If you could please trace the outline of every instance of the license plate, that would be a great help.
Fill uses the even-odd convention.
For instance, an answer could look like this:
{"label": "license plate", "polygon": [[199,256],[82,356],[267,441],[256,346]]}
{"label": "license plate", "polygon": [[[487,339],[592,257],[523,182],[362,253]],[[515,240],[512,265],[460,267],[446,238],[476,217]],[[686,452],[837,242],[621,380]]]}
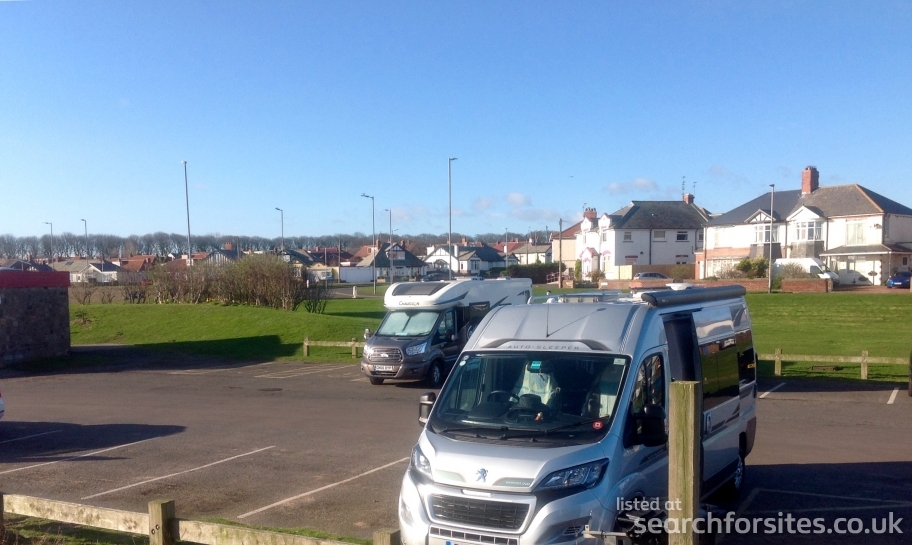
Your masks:
{"label": "license plate", "polygon": [[392,371],[394,370],[394,366],[390,365],[375,365],[374,368],[375,371]]}

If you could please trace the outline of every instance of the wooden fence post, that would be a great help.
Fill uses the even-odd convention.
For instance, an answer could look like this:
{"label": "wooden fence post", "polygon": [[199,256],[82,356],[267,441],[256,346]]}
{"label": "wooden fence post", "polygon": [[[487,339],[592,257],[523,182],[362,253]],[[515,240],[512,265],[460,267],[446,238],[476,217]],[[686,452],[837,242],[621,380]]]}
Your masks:
{"label": "wooden fence post", "polygon": [[309,350],[309,338],[307,337],[306,336],[303,342],[303,355],[304,357],[308,357],[310,355]]}
{"label": "wooden fence post", "polygon": [[373,545],[401,545],[401,535],[399,529],[382,529],[373,531]]}
{"label": "wooden fence post", "polygon": [[358,356],[357,347],[355,338],[351,338],[351,346],[352,358],[357,358]]}
{"label": "wooden fence post", "polygon": [[702,386],[700,382],[688,381],[676,381],[671,384],[668,421],[669,425],[668,454],[669,466],[668,513],[669,545],[697,545],[697,539],[692,522],[700,513],[702,418]]}
{"label": "wooden fence post", "polygon": [[172,532],[172,523],[175,516],[175,505],[173,500],[158,500],[149,502],[148,506],[149,512],[149,541],[150,545],[173,545],[175,542]]}
{"label": "wooden fence post", "polygon": [[861,372],[861,379],[866,380],[868,379],[868,350],[862,351]]}
{"label": "wooden fence post", "polygon": [[782,372],[782,348],[776,348],[775,351],[774,372],[775,376],[781,376]]}

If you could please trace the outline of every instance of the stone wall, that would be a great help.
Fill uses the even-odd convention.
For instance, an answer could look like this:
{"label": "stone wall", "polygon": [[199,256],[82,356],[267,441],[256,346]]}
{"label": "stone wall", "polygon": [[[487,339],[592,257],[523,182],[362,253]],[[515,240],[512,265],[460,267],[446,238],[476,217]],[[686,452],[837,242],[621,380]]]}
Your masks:
{"label": "stone wall", "polygon": [[45,273],[1,270],[0,275],[0,368],[10,363],[65,355],[70,349],[69,308],[68,293],[69,273]]}

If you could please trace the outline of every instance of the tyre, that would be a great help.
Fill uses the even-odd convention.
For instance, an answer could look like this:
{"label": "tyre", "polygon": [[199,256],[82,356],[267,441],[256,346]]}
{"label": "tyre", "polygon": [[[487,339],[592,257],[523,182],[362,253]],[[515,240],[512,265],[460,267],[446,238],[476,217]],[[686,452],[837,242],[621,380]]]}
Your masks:
{"label": "tyre", "polygon": [[426,378],[426,383],[429,387],[437,389],[441,387],[445,379],[444,374],[443,367],[440,361],[433,361],[428,370]]}
{"label": "tyre", "polygon": [[369,380],[372,385],[382,385],[384,381],[384,378],[376,377],[369,377]]}
{"label": "tyre", "polygon": [[745,459],[743,450],[739,450],[738,462],[736,470],[730,479],[723,486],[721,490],[722,495],[727,499],[734,499],[738,498],[743,488],[745,472]]}

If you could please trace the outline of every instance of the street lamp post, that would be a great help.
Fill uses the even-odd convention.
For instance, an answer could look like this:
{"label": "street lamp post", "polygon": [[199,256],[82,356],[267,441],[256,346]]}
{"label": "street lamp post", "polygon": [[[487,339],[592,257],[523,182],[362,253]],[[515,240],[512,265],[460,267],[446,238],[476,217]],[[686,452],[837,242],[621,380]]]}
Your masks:
{"label": "street lamp post", "polygon": [[[360,196],[371,199],[372,203],[372,231],[371,248],[375,251],[376,240],[375,217],[375,208],[374,210],[375,201],[374,197],[363,193]],[[372,262],[373,291],[376,296],[377,290],[376,261],[376,252],[374,251]]]}
{"label": "street lamp post", "polygon": [[393,281],[393,262],[392,239],[393,234],[392,223],[392,209],[385,209],[389,214],[389,244],[387,252],[387,256],[389,261],[389,277],[388,281],[391,285]]}
{"label": "street lamp post", "polygon": [[449,256],[448,261],[448,279],[452,281],[452,262],[454,250],[452,244],[452,198],[451,169],[452,161],[457,160],[454,156],[448,159],[448,191],[449,213],[448,251]]}
{"label": "street lamp post", "polygon": [[53,226],[52,222],[44,222],[44,223],[49,225],[50,227],[50,254],[49,259],[53,262],[54,245],[53,230]]}
{"label": "street lamp post", "polygon": [[[187,172],[187,162],[185,159],[182,163],[184,168],[185,186],[185,199],[186,205],[187,227],[188,260],[188,269],[192,264],[192,254],[191,243],[190,226],[189,203],[188,183]],[[191,292],[192,290],[192,276],[191,278]]]}
{"label": "street lamp post", "polygon": [[285,250],[284,245],[284,210],[277,207],[275,209],[280,212],[281,230],[281,250],[283,251]]}
{"label": "street lamp post", "polygon": [[89,266],[89,241],[87,233],[87,223],[85,219],[80,219],[84,224],[85,235],[86,245],[86,265],[83,271],[83,283],[87,283],[87,274]]}
{"label": "street lamp post", "polygon": [[532,238],[531,225],[528,229],[529,233],[529,235],[526,247],[526,263],[527,267],[530,263],[529,262],[529,246],[530,246],[532,242]]}
{"label": "street lamp post", "polygon": [[773,231],[774,209],[774,202],[775,184],[770,184],[771,190],[770,220],[770,229],[769,236],[770,244],[768,270],[768,293],[771,293],[772,289],[773,254]]}

